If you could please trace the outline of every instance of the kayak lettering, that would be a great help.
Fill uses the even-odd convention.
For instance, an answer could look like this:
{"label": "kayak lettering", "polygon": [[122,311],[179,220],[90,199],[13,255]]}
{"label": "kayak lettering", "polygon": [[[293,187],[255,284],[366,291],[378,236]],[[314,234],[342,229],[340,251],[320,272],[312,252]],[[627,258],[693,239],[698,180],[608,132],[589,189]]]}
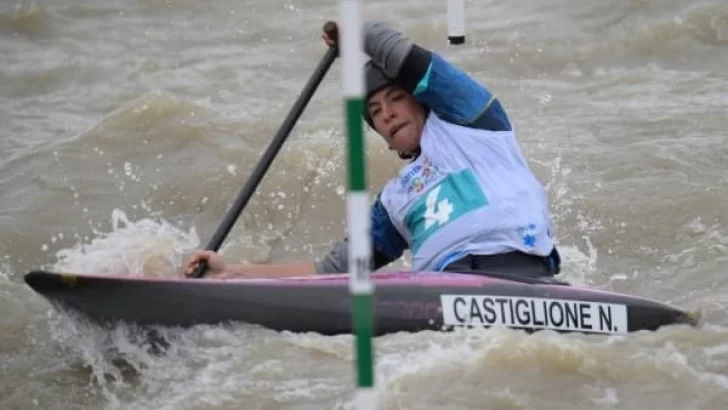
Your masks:
{"label": "kayak lettering", "polygon": [[440,305],[436,302],[401,301],[380,301],[377,305],[377,311],[378,315],[396,315],[397,317],[409,319],[437,319],[440,315]]}
{"label": "kayak lettering", "polygon": [[[438,321],[441,316],[441,310],[440,303],[435,301],[429,301],[425,302],[421,301],[397,300],[383,300],[379,299],[375,307],[377,317],[383,317],[387,316],[402,319],[431,319],[435,323],[434,321]],[[340,303],[340,309],[344,311],[351,309],[351,303],[350,299],[343,299]]]}
{"label": "kayak lettering", "polygon": [[522,297],[470,295],[441,295],[444,325],[471,326],[478,325],[485,326],[502,325],[515,328],[548,329],[560,331],[578,331],[602,333],[626,333],[628,329],[627,309],[625,305],[557,299]]}

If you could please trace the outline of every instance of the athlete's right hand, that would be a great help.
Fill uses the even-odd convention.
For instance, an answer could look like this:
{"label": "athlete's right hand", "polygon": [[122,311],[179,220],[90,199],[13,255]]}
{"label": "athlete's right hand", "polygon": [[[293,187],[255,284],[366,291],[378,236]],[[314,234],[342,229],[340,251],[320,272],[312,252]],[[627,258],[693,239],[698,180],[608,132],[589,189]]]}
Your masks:
{"label": "athlete's right hand", "polygon": [[213,251],[203,250],[197,250],[190,258],[185,268],[184,275],[190,277],[202,261],[207,262],[207,269],[206,274],[212,276],[221,274],[225,271],[227,264],[223,256]]}
{"label": "athlete's right hand", "polygon": [[332,21],[327,21],[323,27],[323,31],[322,38],[327,45],[331,47],[337,45],[338,41],[338,26],[336,22]]}

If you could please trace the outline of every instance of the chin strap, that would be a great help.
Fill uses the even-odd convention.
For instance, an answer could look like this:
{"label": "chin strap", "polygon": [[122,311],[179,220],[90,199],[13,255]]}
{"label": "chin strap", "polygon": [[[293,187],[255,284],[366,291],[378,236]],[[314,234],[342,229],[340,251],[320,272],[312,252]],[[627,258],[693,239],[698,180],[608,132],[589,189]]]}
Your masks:
{"label": "chin strap", "polygon": [[397,151],[399,157],[403,160],[414,160],[418,157],[420,156],[421,152],[420,148],[417,148],[414,153],[411,154],[402,152],[401,151]]}

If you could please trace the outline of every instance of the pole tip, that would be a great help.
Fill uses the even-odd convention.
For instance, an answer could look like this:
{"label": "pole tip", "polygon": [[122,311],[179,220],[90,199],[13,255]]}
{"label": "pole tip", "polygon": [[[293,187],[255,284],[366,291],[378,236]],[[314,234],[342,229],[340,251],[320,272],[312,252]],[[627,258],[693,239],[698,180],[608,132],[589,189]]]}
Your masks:
{"label": "pole tip", "polygon": [[463,35],[461,36],[448,36],[448,40],[449,44],[454,45],[460,45],[465,43],[465,36]]}

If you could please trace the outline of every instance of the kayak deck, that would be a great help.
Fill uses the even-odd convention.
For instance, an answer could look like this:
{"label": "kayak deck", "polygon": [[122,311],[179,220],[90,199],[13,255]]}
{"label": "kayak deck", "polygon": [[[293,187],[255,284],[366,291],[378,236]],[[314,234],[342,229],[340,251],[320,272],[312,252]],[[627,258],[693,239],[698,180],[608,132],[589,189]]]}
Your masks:
{"label": "kayak deck", "polygon": [[[208,279],[156,278],[58,273],[36,270],[25,275],[26,284],[61,309],[72,309],[100,323],[127,322],[141,325],[186,326],[232,322],[245,322],[280,331],[315,332],[328,335],[351,333],[351,298],[348,287],[348,275],[326,275],[271,279]],[[532,331],[547,329],[563,332],[616,334],[644,330],[654,330],[670,324],[696,324],[692,316],[670,305],[639,297],[569,285],[565,283],[525,279],[516,280],[497,274],[378,272],[370,276],[374,287],[374,335],[381,335],[400,331],[449,330],[461,326],[504,326]]]}

